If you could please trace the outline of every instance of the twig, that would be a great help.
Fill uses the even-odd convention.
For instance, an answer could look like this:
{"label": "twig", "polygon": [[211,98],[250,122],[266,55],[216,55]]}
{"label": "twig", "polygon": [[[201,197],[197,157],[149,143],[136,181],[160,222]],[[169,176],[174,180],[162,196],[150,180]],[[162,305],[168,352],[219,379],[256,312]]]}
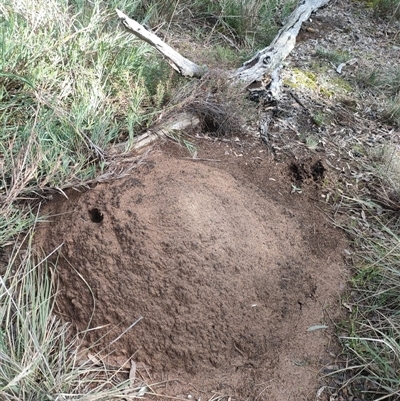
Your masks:
{"label": "twig", "polygon": [[221,162],[221,160],[215,159],[199,158],[184,157],[183,159],[182,157],[182,159],[194,161],[202,161],[217,162]]}
{"label": "twig", "polygon": [[126,329],[115,339],[111,342],[110,343],[109,345],[111,345],[118,341],[122,336],[143,319],[143,316],[141,316]]}

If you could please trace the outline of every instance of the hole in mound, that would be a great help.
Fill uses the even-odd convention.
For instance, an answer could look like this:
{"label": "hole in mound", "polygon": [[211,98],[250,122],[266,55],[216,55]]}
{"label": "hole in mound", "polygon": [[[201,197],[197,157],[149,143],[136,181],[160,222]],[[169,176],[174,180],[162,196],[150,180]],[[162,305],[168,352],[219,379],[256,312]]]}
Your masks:
{"label": "hole in mound", "polygon": [[104,217],[100,210],[97,208],[93,208],[93,209],[88,210],[90,218],[92,222],[96,223],[100,223],[102,222]]}
{"label": "hole in mound", "polygon": [[311,166],[311,173],[313,177],[314,181],[320,181],[324,176],[325,168],[322,163],[321,160],[318,160],[315,164]]}
{"label": "hole in mound", "polygon": [[217,121],[214,117],[209,115],[205,115],[204,118],[203,124],[203,128],[206,132],[213,133],[217,135],[220,132],[221,128],[221,121]]}
{"label": "hole in mound", "polygon": [[302,183],[305,178],[307,178],[307,175],[303,167],[295,163],[291,163],[293,164],[290,164],[289,169],[291,173],[294,180],[299,183]]}
{"label": "hole in mound", "polygon": [[240,124],[235,112],[225,105],[220,104],[214,99],[204,101],[196,101],[191,103],[187,108],[187,110],[197,115],[201,122],[202,130],[213,136],[220,137],[227,137],[235,135],[239,133],[237,128]]}

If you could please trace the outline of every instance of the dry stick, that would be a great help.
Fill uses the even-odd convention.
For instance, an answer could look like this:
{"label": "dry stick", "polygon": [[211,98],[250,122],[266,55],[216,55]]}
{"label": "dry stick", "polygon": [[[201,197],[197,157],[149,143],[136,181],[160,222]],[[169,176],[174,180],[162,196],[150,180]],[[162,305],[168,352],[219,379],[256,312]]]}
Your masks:
{"label": "dry stick", "polygon": [[170,65],[179,73],[184,76],[200,78],[206,72],[206,68],[200,66],[184,57],[159,38],[158,36],[147,30],[140,24],[126,15],[118,9],[116,9],[117,14],[124,26],[133,32],[136,36],[145,41],[157,49],[167,60]]}
{"label": "dry stick", "polygon": [[118,341],[122,336],[143,319],[143,316],[141,316],[126,329],[115,339],[111,342],[110,343],[109,345],[111,345]]}
{"label": "dry stick", "polygon": [[221,160],[217,159],[198,158],[186,157],[185,157],[182,159],[193,161],[199,161],[216,162],[221,162]]}
{"label": "dry stick", "polygon": [[200,120],[196,117],[189,113],[183,112],[176,116],[172,121],[168,121],[159,127],[155,127],[136,138],[135,142],[132,148],[134,150],[139,151],[154,142],[158,139],[162,137],[173,137],[190,128],[196,127],[200,124]]}

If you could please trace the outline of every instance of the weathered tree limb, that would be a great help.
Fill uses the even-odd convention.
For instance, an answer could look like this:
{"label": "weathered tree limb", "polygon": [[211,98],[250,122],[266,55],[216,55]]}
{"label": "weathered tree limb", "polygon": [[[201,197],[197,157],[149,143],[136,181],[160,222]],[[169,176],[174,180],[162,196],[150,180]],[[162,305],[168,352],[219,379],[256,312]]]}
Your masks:
{"label": "weathered tree limb", "polygon": [[116,11],[118,16],[126,28],[133,32],[136,36],[145,41],[157,49],[166,59],[171,66],[179,73],[184,76],[191,77],[202,77],[206,71],[206,67],[202,67],[191,61],[185,58],[154,34],[146,29],[139,23],[125,15],[124,13],[117,9]]}
{"label": "weathered tree limb", "polygon": [[187,131],[189,129],[193,129],[200,125],[200,120],[195,116],[190,113],[185,113],[185,112],[177,115],[172,121],[163,122],[161,126],[157,126],[138,137],[133,145],[132,149],[139,150],[145,147],[156,140],[161,137],[166,137],[175,140],[181,136],[183,132]]}
{"label": "weathered tree limb", "polygon": [[329,2],[329,0],[303,0],[294,12],[289,16],[287,21],[270,45],[257,53],[253,58],[246,62],[232,74],[232,77],[250,83],[261,80],[266,74],[270,74],[279,67],[282,61],[288,56],[295,46],[296,38],[301,28],[303,22],[309,18],[312,12],[323,6]]}
{"label": "weathered tree limb", "polygon": [[[200,119],[190,113],[183,112],[177,115],[172,119],[155,126],[136,138],[131,149],[139,152],[141,151],[154,142],[163,137],[167,137],[175,140],[181,136],[185,132],[191,129],[194,129],[200,125]],[[122,153],[126,146],[126,141],[112,146],[108,153],[112,155]]]}

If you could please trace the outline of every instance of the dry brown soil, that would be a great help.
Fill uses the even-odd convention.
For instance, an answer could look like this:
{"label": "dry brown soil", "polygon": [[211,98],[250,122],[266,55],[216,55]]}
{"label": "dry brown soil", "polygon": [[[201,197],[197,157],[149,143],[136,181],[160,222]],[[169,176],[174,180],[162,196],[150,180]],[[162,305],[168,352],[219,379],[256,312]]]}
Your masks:
{"label": "dry brown soil", "polygon": [[[219,394],[242,400],[298,400],[315,399],[320,368],[331,361],[332,320],[337,314],[340,294],[346,282],[346,270],[343,259],[346,242],[342,233],[334,228],[317,205],[324,176],[323,160],[311,158],[300,165],[290,161],[277,163],[258,139],[245,137],[217,140],[204,138],[197,141],[198,160],[192,160],[186,150],[171,143],[158,144],[131,175],[123,179],[100,184],[85,192],[69,190],[67,199],[60,196],[46,206],[44,212],[54,216],[38,231],[37,240],[47,252],[62,244],[57,270],[60,282],[57,304],[60,315],[78,329],[99,328],[86,334],[89,342],[100,341],[98,348],[109,354],[108,363],[115,364],[130,358],[137,364],[136,380],[145,383],[167,382],[156,388],[157,393],[187,399],[208,399]],[[302,181],[302,193],[292,192],[292,182]],[[141,316],[140,321],[115,342],[112,342]],[[310,327],[322,324],[329,328],[307,331]]]}

